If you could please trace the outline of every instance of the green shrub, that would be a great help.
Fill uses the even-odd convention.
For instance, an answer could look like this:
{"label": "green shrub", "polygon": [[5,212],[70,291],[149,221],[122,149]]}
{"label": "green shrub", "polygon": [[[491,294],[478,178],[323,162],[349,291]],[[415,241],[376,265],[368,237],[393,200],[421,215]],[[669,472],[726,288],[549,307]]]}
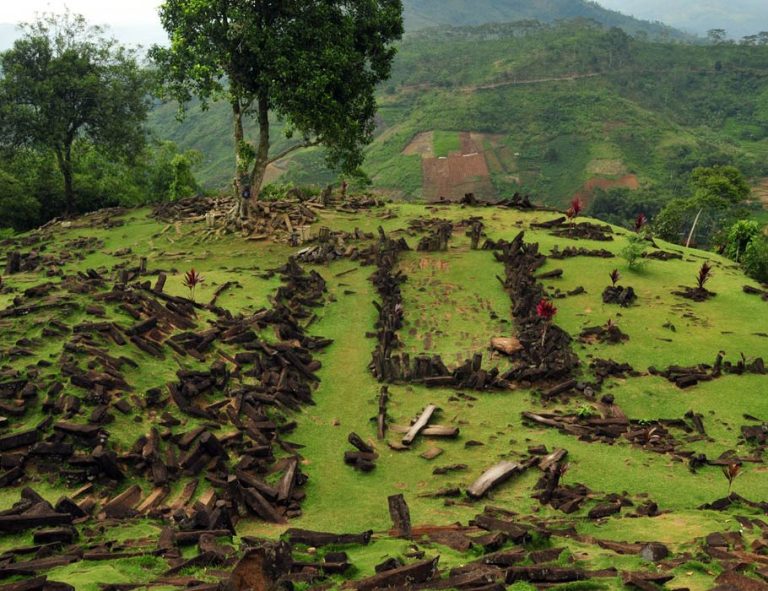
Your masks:
{"label": "green shrub", "polygon": [[740,220],[731,226],[727,234],[724,250],[724,255],[737,262],[741,262],[742,258],[751,242],[760,235],[761,230],[760,225],[757,221],[751,220]]}
{"label": "green shrub", "polygon": [[645,240],[642,236],[635,234],[627,236],[628,243],[626,247],[621,250],[620,254],[627,262],[630,269],[637,270],[646,262],[643,256],[645,253],[647,244]]}
{"label": "green shrub", "polygon": [[35,225],[40,215],[40,203],[30,195],[22,182],[15,176],[0,170],[0,229],[7,228],[12,228],[16,230],[24,230]]}
{"label": "green shrub", "polygon": [[768,239],[764,236],[759,236],[752,239],[746,248],[741,261],[747,274],[754,279],[764,283],[768,283]]}

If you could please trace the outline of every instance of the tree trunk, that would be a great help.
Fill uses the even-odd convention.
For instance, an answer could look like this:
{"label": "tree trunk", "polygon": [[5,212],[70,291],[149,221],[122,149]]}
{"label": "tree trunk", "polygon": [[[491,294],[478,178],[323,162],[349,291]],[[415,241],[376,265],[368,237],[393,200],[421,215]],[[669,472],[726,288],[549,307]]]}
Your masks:
{"label": "tree trunk", "polygon": [[236,150],[236,174],[234,184],[238,205],[238,215],[242,220],[248,217],[251,203],[257,200],[265,177],[267,167],[269,163],[270,136],[269,103],[266,95],[261,95],[257,100],[259,133],[259,142],[254,155],[251,145],[245,140],[243,121],[243,107],[238,99],[232,101],[234,127],[234,135]]}
{"label": "tree trunk", "polygon": [[268,99],[265,95],[261,95],[258,100],[259,143],[253,168],[250,176],[251,198],[254,201],[258,200],[269,162],[270,136],[269,105]]}
{"label": "tree trunk", "polygon": [[71,144],[63,148],[58,145],[55,150],[58,166],[64,180],[65,214],[68,215],[74,213],[75,206],[75,202],[73,184],[73,174],[71,158]]}
{"label": "tree trunk", "polygon": [[244,219],[248,217],[248,199],[251,190],[248,171],[249,163],[249,150],[244,138],[243,117],[243,110],[239,99],[234,99],[232,103],[234,128],[234,133],[236,160],[236,169],[235,178],[233,183],[234,187],[235,195],[238,205],[237,214],[240,219]]}

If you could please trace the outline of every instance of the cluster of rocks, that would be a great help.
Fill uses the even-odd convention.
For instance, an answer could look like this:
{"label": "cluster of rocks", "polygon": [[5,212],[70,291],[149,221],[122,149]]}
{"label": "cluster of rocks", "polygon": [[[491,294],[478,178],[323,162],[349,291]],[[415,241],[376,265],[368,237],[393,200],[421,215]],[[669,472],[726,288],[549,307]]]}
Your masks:
{"label": "cluster of rocks", "polygon": [[494,388],[507,388],[509,383],[496,368],[482,369],[482,354],[477,354],[454,369],[449,369],[439,355],[417,355],[412,358],[408,353],[396,353],[403,346],[397,332],[403,327],[404,307],[400,285],[408,278],[401,272],[395,270],[398,254],[409,248],[403,239],[396,241],[388,237],[381,231],[379,242],[376,246],[374,259],[377,269],[372,278],[381,302],[374,302],[379,316],[375,324],[377,343],[369,366],[373,374],[382,383],[421,383],[430,386],[440,386],[482,390]]}
{"label": "cluster of rocks", "polygon": [[[300,515],[305,479],[296,446],[284,438],[297,425],[289,413],[311,403],[320,364],[312,354],[332,341],[307,334],[303,325],[323,301],[326,285],[317,272],[306,272],[293,260],[277,270],[283,280],[270,307],[249,316],[235,315],[212,304],[205,305],[163,292],[164,274],[159,274],[154,286],[141,274],[146,262],[133,269],[122,268],[110,290],[106,277],[95,270],[65,278],[57,289],[85,295],[94,303],[82,305],[67,295],[50,295],[48,289],[26,296],[9,310],[25,314],[56,296],[73,310],[103,317],[107,307],[131,319],[132,323],[86,320],[72,326],[65,315],[47,324],[43,332],[63,342],[55,377],[43,371],[49,362],[22,371],[7,370],[0,374],[0,429],[0,486],[7,487],[47,473],[81,488],[52,507],[43,506],[32,490],[24,493],[28,500],[0,518],[0,531],[31,531],[42,540],[52,539],[59,545],[48,550],[46,562],[29,564],[25,553],[15,554],[3,563],[10,573],[33,573],[89,555],[60,548],[75,539],[71,525],[98,517],[115,520],[145,515],[164,520],[170,534],[161,536],[160,544],[173,572],[200,565],[232,563],[234,552],[218,544],[214,538],[234,535],[234,525],[240,517],[251,516],[278,523]],[[180,369],[174,381],[138,394],[126,373],[139,367],[131,350],[159,358],[190,358],[197,367],[215,353],[215,360],[205,369]],[[126,450],[112,445],[109,426],[119,416],[153,424]],[[21,420],[41,395],[43,420],[15,431],[8,417]],[[200,553],[190,559],[183,558],[176,546],[199,542]],[[141,477],[153,486],[146,495],[138,484],[126,483]],[[125,553],[105,548],[102,559],[123,558]],[[270,328],[279,340],[268,343],[262,335]],[[191,420],[200,425],[180,431],[182,421]],[[184,482],[175,498],[170,498],[173,483]],[[207,315],[209,328],[199,329],[200,315]],[[24,344],[31,350],[44,344],[32,339]],[[201,476],[208,485],[201,493]],[[65,529],[48,532],[53,525]]]}
{"label": "cluster of rocks", "polygon": [[701,364],[694,366],[682,366],[674,365],[662,370],[652,367],[648,370],[650,374],[660,376],[665,378],[680,388],[687,388],[696,385],[701,382],[710,381],[725,375],[739,375],[750,374],[763,375],[767,374],[765,363],[762,357],[757,357],[753,359],[748,359],[742,355],[735,363],[725,359],[724,353],[720,352],[712,365],[706,364]]}
{"label": "cluster of rocks", "polygon": [[589,249],[582,247],[574,247],[570,246],[560,250],[559,246],[556,245],[549,254],[549,258],[561,260],[568,258],[581,257],[608,258],[613,258],[616,256],[611,252],[604,249]]}
{"label": "cluster of rocks", "polygon": [[589,408],[587,412],[571,413],[560,413],[526,412],[522,413],[523,420],[528,424],[558,429],[562,433],[574,436],[583,441],[612,444],[622,439],[649,452],[672,455],[686,461],[696,454],[683,448],[684,441],[672,433],[671,429],[677,429],[682,433],[686,443],[705,437],[702,415],[691,412],[682,419],[636,420],[628,418],[613,400],[611,396],[604,396],[601,401],[593,403],[600,413],[594,412]]}
{"label": "cluster of rocks", "polygon": [[359,255],[359,249],[354,243],[362,241],[373,240],[374,234],[364,232],[357,228],[352,232],[332,231],[326,227],[320,227],[316,239],[312,240],[313,244],[305,247],[296,254],[296,258],[300,263],[319,264],[327,264],[343,258],[357,259]]}
{"label": "cluster of rocks", "polygon": [[602,326],[585,327],[579,334],[579,340],[584,343],[592,343],[597,342],[605,344],[619,344],[629,340],[629,336],[622,331],[615,323],[610,321]]}
{"label": "cluster of rocks", "polygon": [[537,306],[544,296],[544,288],[535,275],[536,271],[544,265],[546,257],[539,252],[538,244],[524,242],[524,233],[520,232],[511,242],[502,241],[496,245],[501,250],[495,253],[496,259],[503,263],[505,270],[504,287],[509,294],[512,304],[512,310],[517,330],[516,335],[522,347],[510,357],[513,365],[502,377],[504,379],[531,382],[560,379],[569,375],[579,364],[578,359],[571,348],[571,338],[564,330],[537,315]]}
{"label": "cluster of rocks", "polygon": [[637,295],[632,287],[626,287],[618,285],[606,286],[602,294],[602,301],[607,304],[615,304],[624,307],[629,307],[636,301]]}

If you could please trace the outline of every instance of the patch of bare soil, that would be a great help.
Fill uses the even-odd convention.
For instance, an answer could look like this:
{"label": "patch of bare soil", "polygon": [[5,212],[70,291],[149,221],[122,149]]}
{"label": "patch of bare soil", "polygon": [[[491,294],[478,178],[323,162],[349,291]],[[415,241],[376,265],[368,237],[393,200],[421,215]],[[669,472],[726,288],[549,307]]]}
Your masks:
{"label": "patch of bare soil", "polygon": [[423,192],[426,200],[432,202],[444,200],[455,201],[461,199],[466,193],[472,193],[481,198],[496,198],[496,193],[490,178],[490,173],[486,158],[481,146],[472,138],[472,134],[464,132],[461,136],[461,152],[440,158],[424,158],[422,162],[423,174]]}
{"label": "patch of bare soil", "polygon": [[596,190],[601,189],[605,190],[615,188],[626,188],[632,190],[638,190],[640,186],[639,180],[636,174],[628,174],[621,177],[613,179],[596,177],[588,180],[584,184],[572,197],[580,199],[585,206],[589,204]]}
{"label": "patch of bare soil", "polygon": [[425,158],[433,158],[434,156],[433,143],[434,133],[433,131],[417,133],[403,151],[403,155],[420,155]]}

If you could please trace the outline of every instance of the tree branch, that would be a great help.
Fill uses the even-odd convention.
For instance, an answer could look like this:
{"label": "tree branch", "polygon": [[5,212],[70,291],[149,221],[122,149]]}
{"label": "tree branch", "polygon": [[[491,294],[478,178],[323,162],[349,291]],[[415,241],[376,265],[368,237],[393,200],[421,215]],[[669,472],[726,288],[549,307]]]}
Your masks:
{"label": "tree branch", "polygon": [[272,158],[268,160],[267,164],[272,164],[284,158],[291,153],[300,149],[316,146],[320,144],[320,139],[308,142],[297,144],[291,147],[276,155]]}

